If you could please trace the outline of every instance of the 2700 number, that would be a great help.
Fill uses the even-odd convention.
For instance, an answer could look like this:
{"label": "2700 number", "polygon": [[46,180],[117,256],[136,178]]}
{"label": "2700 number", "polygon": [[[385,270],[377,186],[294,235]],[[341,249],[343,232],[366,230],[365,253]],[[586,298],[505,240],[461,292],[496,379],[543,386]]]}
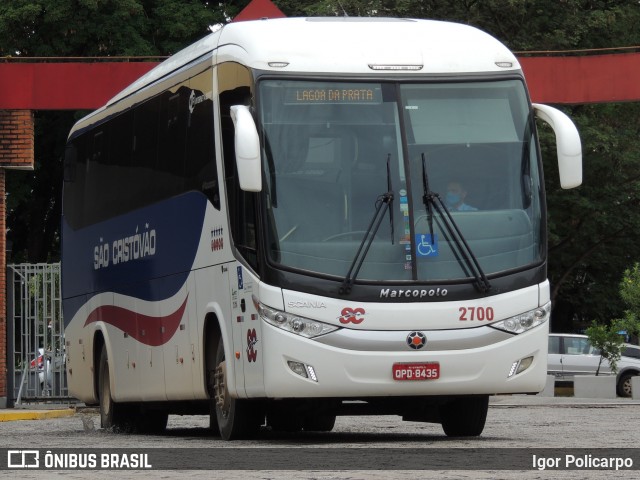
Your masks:
{"label": "2700 number", "polygon": [[475,321],[492,321],[494,318],[494,311],[492,307],[460,307],[459,310],[460,314],[459,319],[461,321],[468,321],[466,320]]}

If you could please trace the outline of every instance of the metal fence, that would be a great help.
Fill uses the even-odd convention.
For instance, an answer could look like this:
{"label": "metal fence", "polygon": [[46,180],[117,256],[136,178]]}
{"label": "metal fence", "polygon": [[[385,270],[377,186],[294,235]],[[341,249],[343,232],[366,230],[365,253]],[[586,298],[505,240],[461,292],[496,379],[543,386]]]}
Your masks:
{"label": "metal fence", "polygon": [[7,337],[9,360],[8,390],[10,395],[9,403],[13,404],[70,401],[67,387],[65,367],[64,334],[60,279],[60,263],[55,264],[16,264],[7,266]]}

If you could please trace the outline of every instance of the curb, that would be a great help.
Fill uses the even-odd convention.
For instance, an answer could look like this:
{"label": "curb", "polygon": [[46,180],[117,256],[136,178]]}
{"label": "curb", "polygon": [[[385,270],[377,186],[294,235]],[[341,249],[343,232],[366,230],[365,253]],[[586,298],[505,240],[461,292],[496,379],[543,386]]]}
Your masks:
{"label": "curb", "polygon": [[39,420],[72,416],[76,413],[74,409],[61,409],[59,410],[36,410],[0,411],[0,422],[23,420]]}

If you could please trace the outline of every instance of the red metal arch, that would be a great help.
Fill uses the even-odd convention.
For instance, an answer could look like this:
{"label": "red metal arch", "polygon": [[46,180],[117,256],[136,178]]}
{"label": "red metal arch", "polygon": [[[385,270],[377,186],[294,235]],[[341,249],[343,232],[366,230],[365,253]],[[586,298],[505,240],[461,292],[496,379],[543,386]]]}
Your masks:
{"label": "red metal arch", "polygon": [[[80,109],[97,109],[123,88],[155,66],[156,62],[116,62],[76,63],[0,63],[0,109],[51,110]],[[568,57],[564,56],[524,57],[519,58],[526,76],[533,101],[542,103],[561,104],[571,104],[640,101],[640,53]]]}
{"label": "red metal arch", "polygon": [[[153,62],[127,61],[58,63],[22,63],[6,61],[0,64],[0,109],[40,110],[95,109],[105,104],[107,100],[157,64]],[[640,100],[640,53],[579,56],[524,56],[519,58],[527,79],[533,102],[557,104],[573,104],[636,101]],[[233,19],[237,21],[265,18],[278,18],[286,16],[269,0],[254,0]]]}

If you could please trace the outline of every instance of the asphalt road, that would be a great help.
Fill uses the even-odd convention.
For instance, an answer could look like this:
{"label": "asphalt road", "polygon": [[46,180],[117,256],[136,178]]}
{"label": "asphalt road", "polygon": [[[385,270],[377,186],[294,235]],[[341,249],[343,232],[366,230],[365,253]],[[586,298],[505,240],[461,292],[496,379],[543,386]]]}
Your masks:
{"label": "asphalt road", "polygon": [[[620,450],[640,445],[640,402],[623,399],[601,401],[519,396],[492,397],[486,427],[481,437],[452,439],[445,436],[440,425],[406,422],[395,416],[339,417],[333,432],[288,434],[264,431],[254,440],[225,442],[208,431],[208,416],[171,416],[166,434],[160,435],[128,435],[102,431],[96,409],[80,409],[72,415],[55,418],[46,415],[36,420],[0,421],[0,448],[23,449],[38,448],[58,452],[81,452],[86,448],[115,453],[125,448],[138,452],[153,452],[153,463],[184,469],[108,471],[74,470],[45,471],[39,470],[0,470],[0,474],[13,478],[47,479],[56,476],[69,479],[126,478],[325,479],[450,478],[457,479],[640,478],[640,451]],[[559,457],[561,467],[567,455],[590,461],[586,456],[599,458],[605,455],[632,458],[636,470],[586,469],[575,470],[537,469],[533,462],[553,463]],[[220,459],[215,465],[232,465],[236,468],[217,472],[191,469],[203,464],[210,465],[203,459]],[[6,459],[0,459],[0,465],[6,466]]]}

